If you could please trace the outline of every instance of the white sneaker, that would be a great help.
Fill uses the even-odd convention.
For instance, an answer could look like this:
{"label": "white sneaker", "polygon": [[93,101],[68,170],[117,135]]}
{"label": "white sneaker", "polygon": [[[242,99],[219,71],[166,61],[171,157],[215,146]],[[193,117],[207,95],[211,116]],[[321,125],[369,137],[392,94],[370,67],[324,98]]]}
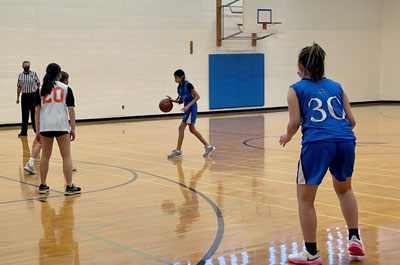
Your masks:
{"label": "white sneaker", "polygon": [[206,157],[210,156],[211,152],[212,152],[217,148],[213,147],[215,146],[209,145],[206,147],[205,148],[205,154],[204,152],[203,156]]}
{"label": "white sneaker", "polygon": [[168,155],[168,158],[182,157],[182,151],[177,150],[173,150],[171,153],[171,154]]}
{"label": "white sneaker", "polygon": [[314,255],[312,255],[305,250],[300,253],[296,254],[291,254],[288,256],[288,260],[293,263],[295,264],[312,265],[322,265],[322,262],[320,257],[320,253],[319,251]]}
{"label": "white sneaker", "polygon": [[76,172],[77,171],[77,167],[72,167],[72,171]]}
{"label": "white sneaker", "polygon": [[25,170],[31,174],[33,175],[37,174],[37,170],[36,172],[35,167],[30,165],[29,162],[27,162],[25,168],[24,166],[24,170]]}
{"label": "white sneaker", "polygon": [[353,235],[351,239],[351,240],[348,241],[349,249],[349,254],[353,256],[364,256],[365,254],[361,240],[357,239],[357,237]]}

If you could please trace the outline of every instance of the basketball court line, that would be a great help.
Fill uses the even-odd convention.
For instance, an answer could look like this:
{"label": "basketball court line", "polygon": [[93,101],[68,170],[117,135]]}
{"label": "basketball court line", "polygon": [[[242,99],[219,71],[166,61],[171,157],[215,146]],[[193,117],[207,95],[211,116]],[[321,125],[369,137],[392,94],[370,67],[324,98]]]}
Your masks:
{"label": "basketball court line", "polygon": [[[398,171],[397,170],[393,170],[380,168],[373,167],[357,166],[359,168],[365,168],[371,170],[379,170],[393,172],[398,173]],[[267,151],[275,151],[289,153],[296,153],[300,154],[300,150],[291,150],[265,149]],[[148,146],[140,143],[146,143],[154,145],[154,143],[152,142],[141,142],[143,141],[136,143],[124,143],[122,144],[126,145],[138,146],[136,145]],[[295,161],[296,161],[297,164],[298,159],[282,158],[279,159],[285,159]],[[244,166],[230,165],[230,166],[247,168],[248,167]],[[107,141],[105,142],[109,141],[105,139],[100,137],[97,137],[97,139],[102,139],[102,141]],[[386,175],[390,177],[399,178],[398,177],[388,175]],[[199,150],[196,148],[188,148],[186,149],[193,149]],[[154,154],[152,154],[148,153],[148,155],[154,156]],[[367,174],[372,174],[374,173],[364,172]],[[157,146],[160,146],[162,144],[157,143]],[[218,150],[219,154],[223,151]],[[231,154],[231,152],[224,151],[227,153]],[[142,152],[140,153],[137,154],[147,154]],[[383,153],[386,154],[395,154],[393,153]],[[120,150],[122,151],[129,152],[126,150]],[[363,154],[361,153],[357,153],[357,155]],[[274,157],[267,157],[270,158],[276,158]],[[199,161],[197,160],[190,160],[193,161]],[[249,161],[253,161],[250,158]],[[246,157],[242,158],[245,159],[245,158]],[[111,142],[114,143],[116,142]],[[197,153],[199,152],[194,152]],[[280,162],[275,162],[278,163]]]}
{"label": "basketball court line", "polygon": [[395,117],[385,114],[387,113],[384,113],[388,111],[386,110],[382,111],[378,114],[380,115],[387,118],[394,119],[400,119],[400,117]]}
{"label": "basketball court line", "polygon": [[[94,155],[110,157],[117,158],[120,160],[122,159],[132,161],[136,161],[145,163],[156,164],[165,166],[168,164],[166,164],[155,162],[144,160],[140,160],[131,158],[116,156],[110,155],[106,155],[84,151],[81,150],[78,152],[82,152]],[[366,196],[368,197],[384,199],[398,201],[400,201],[400,199],[398,198],[394,198],[376,195],[367,194],[365,193],[355,192],[356,195]],[[257,180],[263,181],[280,183],[285,184],[296,185],[296,183],[285,181],[276,180],[264,178],[261,178]],[[229,173],[225,173],[213,171],[209,172],[215,173],[242,178],[252,178],[252,176],[239,176]],[[264,173],[265,171],[284,174],[294,175],[293,174],[292,172],[278,171],[279,170],[264,169]],[[319,189],[329,190],[333,190],[334,189],[323,188],[325,187],[320,187]],[[227,164],[220,163],[219,164],[225,165]]]}
{"label": "basketball court line", "polygon": [[[224,219],[221,211],[215,203],[201,192],[186,185],[186,184],[178,182],[162,176],[138,170],[133,170],[134,172],[152,176],[178,185],[187,189],[193,192],[204,199],[212,208],[217,216],[218,226],[216,236],[210,248],[200,261],[196,264],[205,264],[206,260],[212,257],[216,251],[222,240],[224,232]],[[87,235],[95,238],[99,240],[116,246],[123,249],[142,255],[144,255],[149,258],[168,264],[173,264],[159,258],[131,248],[125,246],[118,243],[93,234],[89,233],[85,231],[81,228],[77,228],[76,231]],[[158,182],[154,184],[159,184]]]}
{"label": "basketball court line", "polygon": [[[376,225],[364,222],[358,222],[361,224],[367,226],[369,226],[382,229],[396,232],[400,232],[400,230],[378,225]],[[292,211],[297,213],[297,209],[288,208],[288,207],[279,206],[268,203],[261,201],[255,201],[255,203],[259,203],[270,206],[276,208]],[[236,197],[230,196],[222,195],[222,197],[226,197],[251,203],[254,202],[254,201]],[[343,218],[335,217],[329,215],[323,214],[318,214],[318,216],[321,216],[332,219],[343,221]],[[200,262],[196,264],[206,264],[204,259],[201,260],[205,263]],[[216,195],[218,194],[207,192],[203,193],[208,194]],[[148,172],[145,172],[137,171],[146,174]],[[157,175],[149,173],[151,174],[150,175],[156,176]],[[161,178],[165,179],[169,178],[163,177]]]}
{"label": "basketball court line", "polygon": [[[376,169],[375,167],[374,169]],[[384,170],[383,168],[382,170]]]}
{"label": "basketball court line", "polygon": [[[81,193],[82,195],[97,192],[103,191],[120,187],[129,184],[138,179],[138,172],[145,175],[149,175],[166,181],[172,183],[176,184],[189,190],[201,197],[211,206],[215,213],[217,217],[218,226],[216,236],[214,241],[210,248],[200,261],[198,264],[205,264],[205,260],[206,260],[212,257],[219,245],[222,240],[224,232],[224,222],[222,213],[216,204],[212,200],[202,193],[191,187],[190,187],[183,183],[178,182],[162,176],[138,170],[135,170],[112,165],[99,163],[82,161],[74,161],[76,162],[88,164],[93,165],[106,166],[126,170],[133,174],[133,178],[126,182],[121,184],[106,188],[102,189],[84,192]],[[118,243],[113,241],[87,232],[83,230],[78,228],[76,231],[87,235],[98,240],[105,242],[146,257],[162,262],[166,264],[174,264],[164,260],[143,252],[122,245]],[[38,186],[33,184],[22,181],[16,180],[11,178],[5,177],[0,176],[4,179],[11,181],[18,182],[27,185],[38,187]],[[51,191],[55,192],[62,193],[62,195],[57,196],[53,196],[50,198],[65,196],[63,192],[52,190]],[[32,200],[40,200],[40,197]]]}
{"label": "basketball court line", "polygon": [[[156,164],[165,166],[167,164],[155,162],[145,160],[141,160],[123,157],[107,155],[96,153],[81,151],[81,150],[78,152],[83,152],[87,153],[101,156],[112,157],[120,159],[123,159],[131,161],[138,161],[140,162]],[[377,195],[373,195],[357,192],[355,192],[355,194],[369,197],[385,199],[391,200],[400,201],[400,199],[396,198],[386,197]],[[295,183],[285,181],[281,181],[263,178],[258,180],[274,182],[285,184],[295,185]],[[249,178],[252,176],[237,176],[233,174],[220,172],[213,171],[211,172],[230,176],[245,178]],[[271,172],[284,174],[288,174],[292,175],[294,173],[292,173],[281,171],[266,169],[262,170]],[[107,149],[125,152],[129,152],[133,152],[129,150],[116,149],[112,148],[107,148]],[[85,145],[92,148],[101,148],[103,149],[104,147]],[[330,190],[334,190],[333,189],[329,189],[320,187],[320,189]],[[137,153],[141,154],[138,152],[134,152],[132,153]],[[154,153],[150,155],[154,156]],[[224,165],[228,165],[226,164],[221,164]],[[190,168],[193,169],[195,168]]]}
{"label": "basketball court line", "polygon": [[117,247],[125,250],[139,255],[158,262],[170,265],[173,265],[174,263],[149,254],[135,249],[129,247],[121,244],[109,239],[102,237],[96,235],[85,231],[80,229],[75,229],[75,228],[72,230],[82,234],[90,237],[96,241],[100,241]]}
{"label": "basketball court line", "polygon": [[[258,201],[257,203],[267,204],[267,205],[278,208],[285,209],[297,212],[297,210],[295,210],[285,207],[280,206],[272,205],[269,203],[262,202]],[[360,222],[360,224],[364,224],[370,226],[376,227],[379,228],[388,229],[392,231],[394,231],[399,232],[395,229],[393,230],[393,229],[385,227],[375,225],[371,224],[365,223]],[[239,199],[239,200],[242,198],[232,197],[230,198]],[[341,218],[335,218],[333,219],[342,220],[342,218]],[[244,200],[250,203],[252,203],[252,202],[248,200]],[[323,216],[331,218],[330,216],[320,215]],[[224,195],[223,195],[223,197],[229,197]],[[331,207],[332,205],[327,204]],[[333,206],[333,207],[337,207],[335,206]],[[159,184],[161,183],[156,183]]]}
{"label": "basketball court line", "polygon": [[[154,155],[154,153],[149,153],[137,152],[129,150],[119,149],[113,148],[109,148],[107,149],[112,150],[124,152],[146,155],[158,157],[158,155]],[[228,165],[233,167],[237,167],[246,169],[249,167],[247,166],[240,166],[232,164],[225,164],[225,163],[222,165]],[[397,171],[393,170],[385,169],[373,168],[369,167],[365,167],[365,168],[370,169],[374,169],[388,171],[392,171],[397,173]],[[279,157],[280,160],[284,159],[287,160],[295,161],[297,164],[298,159],[284,158]],[[271,159],[278,158],[278,157],[269,156],[268,159]],[[386,176],[390,177],[397,178],[399,177],[388,175]],[[273,162],[276,163],[285,163],[280,161],[278,162]],[[191,159],[190,161],[198,161],[200,160],[195,160]],[[367,174],[372,174],[374,173],[364,172]],[[359,168],[364,166],[357,166]],[[269,151],[271,149],[265,149]],[[297,153],[298,153],[298,151],[294,151]],[[89,147],[93,147],[92,145]]]}
{"label": "basketball court line", "polygon": [[[131,169],[126,168],[117,166],[98,163],[82,161],[76,161],[76,162],[88,164],[93,165],[103,166],[115,168],[125,170],[131,173],[132,174],[132,178],[131,178],[127,181],[120,184],[108,187],[95,190],[87,191],[82,192],[81,194],[87,194],[105,191],[107,190],[114,189],[127,185],[133,182],[138,179],[138,176],[136,172],[131,170]],[[0,204],[7,204],[31,200],[40,200],[46,198],[54,198],[66,196],[64,192],[51,189],[50,190],[51,192],[55,192],[60,194],[62,195],[52,196],[40,196],[36,198],[20,200],[8,201],[4,202],[0,202]],[[15,179],[3,176],[0,176],[0,178],[7,179],[5,180],[21,183],[25,185],[33,186],[38,188],[40,186],[31,183],[20,180]]]}
{"label": "basketball court line", "polygon": [[[362,213],[366,213],[376,215],[384,216],[392,218],[400,218],[400,217],[396,216],[383,214],[375,212],[367,211],[360,210],[359,212]],[[400,199],[389,198],[385,197],[372,195],[359,193],[357,193],[355,194],[361,195],[368,196],[376,198],[393,199],[393,200],[400,201]],[[261,195],[271,195],[271,193],[265,194],[267,193],[258,192],[254,192]],[[329,204],[324,204],[324,205],[333,207],[338,208],[340,208],[335,205]],[[320,189],[325,190],[331,192],[333,192],[333,190],[320,187]],[[215,186],[214,184],[202,182],[202,184],[206,184],[208,185]],[[235,190],[239,190],[238,189],[231,187],[227,187],[226,188]],[[206,192],[204,193],[209,194],[216,195],[218,194]],[[235,199],[240,199],[237,197],[231,197],[230,195],[230,198]],[[284,182],[282,183],[287,184],[292,184],[294,183]],[[160,184],[158,183],[152,183],[155,184]],[[278,195],[275,197],[279,197]],[[316,203],[320,203],[318,202],[316,201]],[[271,199],[274,198],[273,196]],[[321,194],[321,192],[318,193]]]}
{"label": "basketball court line", "polygon": [[[117,158],[119,160],[123,159],[125,160],[132,161],[136,161],[146,163],[156,164],[166,166],[170,166],[170,165],[162,163],[154,162],[146,160],[142,160],[134,159],[126,157],[106,155],[97,153],[95,153],[79,150],[79,152],[89,153],[88,154],[101,156]],[[400,201],[400,199],[376,195],[372,195],[358,192],[355,192],[355,194],[369,197],[385,199],[391,200]],[[280,183],[285,184],[295,185],[295,183],[284,181],[275,180],[271,179],[262,178],[258,180]],[[238,176],[233,174],[221,172],[211,171],[214,173],[216,173],[224,175],[237,177],[244,178],[251,178],[255,176]],[[284,174],[288,174],[292,175],[293,173],[292,172],[288,172],[268,169],[263,169],[264,173],[265,171]],[[106,149],[117,151],[128,152],[132,153],[130,150],[126,150],[110,148]],[[100,148],[104,149],[104,147],[102,147],[86,145],[87,147],[96,148]],[[321,189],[330,190],[334,190],[321,187],[319,188]],[[226,165],[230,166],[231,165],[220,163],[218,164]],[[133,152],[133,153],[138,153],[140,154],[140,152]],[[193,169],[195,168],[191,168],[185,167],[189,169]],[[242,166],[246,169],[248,167]],[[272,158],[274,157],[269,157]],[[279,162],[282,163],[284,162]]]}

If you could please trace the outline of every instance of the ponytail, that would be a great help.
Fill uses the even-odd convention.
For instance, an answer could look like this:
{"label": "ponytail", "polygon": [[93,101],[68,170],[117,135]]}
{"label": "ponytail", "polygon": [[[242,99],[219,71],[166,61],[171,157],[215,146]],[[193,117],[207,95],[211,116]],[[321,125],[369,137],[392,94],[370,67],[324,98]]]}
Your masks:
{"label": "ponytail", "polygon": [[324,50],[316,43],[314,42],[312,46],[310,46],[303,48],[299,55],[298,60],[298,62],[304,66],[307,72],[311,75],[311,79],[315,81],[317,81],[323,78],[325,74],[324,71],[324,62],[326,54]]}
{"label": "ponytail", "polygon": [[46,74],[43,79],[43,82],[41,90],[41,96],[46,96],[44,95],[50,94],[53,88],[53,82],[48,74]]}
{"label": "ponytail", "polygon": [[46,74],[43,79],[43,84],[41,90],[41,96],[44,96],[51,93],[54,87],[54,83],[57,77],[61,70],[61,68],[58,64],[52,63],[48,65],[46,69]]}

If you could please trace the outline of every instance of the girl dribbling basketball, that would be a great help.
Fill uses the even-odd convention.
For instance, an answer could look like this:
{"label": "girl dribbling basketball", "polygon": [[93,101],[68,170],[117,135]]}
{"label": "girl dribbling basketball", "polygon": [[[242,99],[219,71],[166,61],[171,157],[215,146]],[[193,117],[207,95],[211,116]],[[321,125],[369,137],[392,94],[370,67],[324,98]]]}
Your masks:
{"label": "girl dribbling basketball", "polygon": [[176,149],[171,152],[168,156],[168,158],[182,157],[182,145],[184,137],[184,131],[188,125],[191,133],[196,136],[199,140],[205,147],[205,152],[202,156],[208,157],[215,149],[215,147],[209,144],[197,130],[195,127],[195,124],[197,116],[197,101],[201,98],[197,92],[194,87],[190,82],[185,79],[185,74],[183,70],[179,69],[174,72],[175,81],[178,83],[177,91],[178,93],[178,98],[175,100],[168,96],[168,97],[172,102],[180,104],[184,103],[184,108],[180,111],[184,112],[184,116],[182,122],[179,127],[179,132],[178,141]]}

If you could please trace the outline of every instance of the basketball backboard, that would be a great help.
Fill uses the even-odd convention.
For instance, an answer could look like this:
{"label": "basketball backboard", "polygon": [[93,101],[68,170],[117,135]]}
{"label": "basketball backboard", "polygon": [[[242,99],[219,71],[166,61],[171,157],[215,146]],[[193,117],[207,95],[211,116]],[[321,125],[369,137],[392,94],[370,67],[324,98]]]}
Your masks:
{"label": "basketball backboard", "polygon": [[248,34],[253,33],[257,33],[261,34],[266,32],[270,33],[273,29],[275,33],[279,33],[283,32],[284,28],[284,8],[285,0],[243,0],[243,32]]}
{"label": "basketball backboard", "polygon": [[217,4],[217,22],[216,24],[217,46],[221,46],[223,40],[252,40],[252,45],[255,46],[257,40],[261,40],[284,31],[284,8],[285,0],[216,0]]}

